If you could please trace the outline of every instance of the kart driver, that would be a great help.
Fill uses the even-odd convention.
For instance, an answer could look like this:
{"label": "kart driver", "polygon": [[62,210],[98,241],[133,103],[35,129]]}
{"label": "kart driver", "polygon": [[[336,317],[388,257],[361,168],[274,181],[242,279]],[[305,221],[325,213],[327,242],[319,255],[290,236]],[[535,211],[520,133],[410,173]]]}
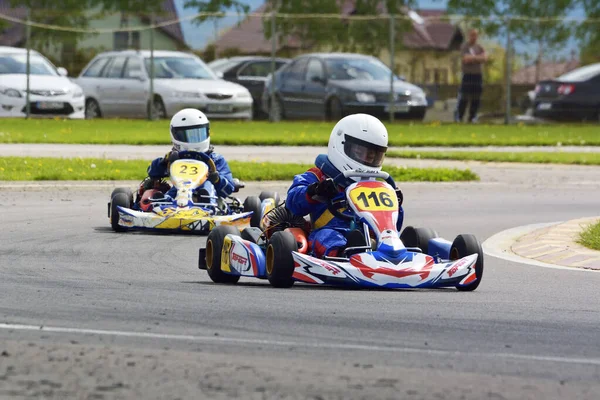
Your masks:
{"label": "kart driver", "polygon": [[[338,122],[333,129],[329,139],[327,155],[323,154],[318,156],[315,162],[316,166],[301,174],[295,176],[287,195],[286,206],[294,214],[301,216],[310,215],[313,227],[308,239],[313,253],[316,257],[329,256],[339,256],[348,243],[350,228],[350,222],[334,216],[328,209],[326,201],[338,195],[359,178],[350,178],[336,187],[333,179],[345,170],[360,170],[370,172],[380,171],[387,148],[388,142],[387,130],[381,121],[375,117],[365,114],[354,114],[345,117]],[[403,223],[402,192],[396,189],[399,205],[397,228],[400,232]]]}
{"label": "kart driver", "polygon": [[[140,206],[148,205],[143,194],[147,189],[155,189],[161,192],[166,191],[166,196],[175,198],[177,191],[176,187],[171,188],[161,180],[169,175],[169,164],[179,158],[179,152],[188,151],[205,153],[214,161],[217,171],[209,173],[208,178],[196,192],[201,196],[212,196],[209,202],[216,203],[215,196],[228,197],[234,190],[234,186],[232,174],[227,162],[222,155],[216,153],[210,143],[210,122],[203,112],[196,109],[188,108],[180,111],[173,116],[170,123],[170,134],[173,147],[165,156],[154,159],[148,169],[148,176],[141,184],[139,190]],[[152,191],[147,193],[147,197],[159,198],[164,195]]]}

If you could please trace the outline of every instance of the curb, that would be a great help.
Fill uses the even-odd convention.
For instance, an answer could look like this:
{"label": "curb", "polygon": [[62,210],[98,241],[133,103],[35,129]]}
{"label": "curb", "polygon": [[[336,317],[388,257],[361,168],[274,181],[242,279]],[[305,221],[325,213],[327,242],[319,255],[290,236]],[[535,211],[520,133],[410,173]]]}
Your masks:
{"label": "curb", "polygon": [[518,238],[510,245],[509,250],[519,256],[539,262],[574,268],[580,268],[600,271],[600,251],[592,250],[581,245],[576,242],[578,235],[586,225],[599,221],[600,217],[587,217],[554,224],[540,228],[523,235]]}

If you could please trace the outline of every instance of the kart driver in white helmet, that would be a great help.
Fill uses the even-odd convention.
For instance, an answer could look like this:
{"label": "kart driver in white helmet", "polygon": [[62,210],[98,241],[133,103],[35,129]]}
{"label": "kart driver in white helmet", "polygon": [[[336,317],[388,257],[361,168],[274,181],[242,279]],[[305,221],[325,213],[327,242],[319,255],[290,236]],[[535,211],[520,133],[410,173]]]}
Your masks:
{"label": "kart driver in white helmet", "polygon": [[[327,155],[323,154],[318,156],[315,163],[316,166],[301,174],[296,175],[287,194],[286,206],[293,214],[301,216],[310,215],[313,227],[308,239],[313,253],[316,257],[331,256],[339,256],[348,243],[347,237],[350,230],[350,223],[333,215],[322,200],[332,198],[344,191],[346,187],[360,178],[349,178],[337,186],[333,179],[346,170],[380,171],[388,145],[388,131],[380,120],[368,114],[354,114],[345,117],[338,122],[333,129],[329,139]],[[399,212],[397,226],[399,232],[403,224],[402,192],[396,189],[399,205]]]}
{"label": "kart driver in white helmet", "polygon": [[234,191],[233,177],[227,162],[222,155],[216,153],[210,143],[210,122],[204,113],[196,109],[188,108],[177,112],[172,118],[170,124],[170,133],[172,148],[165,156],[154,159],[148,169],[148,176],[140,186],[139,195],[141,199],[140,204],[142,208],[149,203],[144,202],[143,192],[149,189],[156,189],[160,191],[168,190],[166,195],[175,198],[176,194],[176,187],[170,189],[161,183],[162,179],[169,176],[169,164],[179,158],[179,152],[199,152],[207,154],[215,163],[217,171],[210,173],[207,180],[197,191],[203,195],[212,197],[210,202],[215,203],[214,196],[226,197]]}

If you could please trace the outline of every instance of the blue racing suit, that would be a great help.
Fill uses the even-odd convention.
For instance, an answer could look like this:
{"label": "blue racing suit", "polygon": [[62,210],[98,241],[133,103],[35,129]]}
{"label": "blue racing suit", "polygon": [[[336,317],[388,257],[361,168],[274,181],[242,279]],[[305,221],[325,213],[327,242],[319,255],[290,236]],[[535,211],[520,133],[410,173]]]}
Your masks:
{"label": "blue racing suit", "polygon": [[[214,186],[208,179],[197,189],[205,189],[208,193],[209,196],[213,196],[226,197],[233,193],[234,189],[233,177],[231,171],[227,162],[223,156],[213,151],[212,147],[206,152],[214,162],[219,175],[219,179]],[[169,176],[168,166],[163,157],[160,157],[152,161],[147,172],[149,177],[153,179],[161,179]],[[177,189],[173,187],[165,194],[172,198],[176,198]],[[213,198],[210,202],[217,203]]]}
{"label": "blue racing suit", "polygon": [[[288,190],[286,204],[287,208],[294,214],[302,216],[310,215],[313,228],[308,239],[313,255],[320,257],[325,255],[334,256],[338,255],[338,251],[346,246],[347,242],[346,236],[350,230],[350,222],[334,216],[328,209],[327,204],[316,201],[307,195],[307,187],[313,183],[338,176],[340,172],[331,163],[325,154],[318,156],[315,163],[316,166],[301,174],[295,176],[292,185]],[[404,215],[402,206],[400,206],[397,224],[398,231],[401,230]],[[347,186],[355,181],[348,179],[337,188],[343,192]]]}

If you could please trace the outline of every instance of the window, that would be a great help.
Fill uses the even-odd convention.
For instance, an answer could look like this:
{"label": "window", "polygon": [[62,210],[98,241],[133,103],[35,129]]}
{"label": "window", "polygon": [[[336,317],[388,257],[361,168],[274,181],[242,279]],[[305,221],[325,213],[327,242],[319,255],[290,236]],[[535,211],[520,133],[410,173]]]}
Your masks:
{"label": "window", "polygon": [[119,56],[120,57],[115,57],[110,65],[106,74],[105,73],[106,77],[111,78],[121,78],[122,76],[123,69],[126,59],[125,57]]}
{"label": "window", "polygon": [[124,77],[129,79],[133,78],[137,79],[143,76],[142,65],[140,61],[137,57],[128,57],[127,62],[125,70]]}
{"label": "window", "polygon": [[107,63],[109,59],[110,58],[103,57],[105,58],[100,58],[93,62],[85,71],[83,75],[83,76],[88,77],[100,77],[104,68]]}
{"label": "window", "polygon": [[[200,59],[192,57],[183,57],[171,56],[169,57],[154,57],[154,73],[156,78],[167,79],[206,79],[213,80],[217,78],[213,71],[204,64]],[[150,58],[145,58],[145,65],[148,75],[150,75]]]}
{"label": "window", "polygon": [[[390,69],[379,60],[372,58],[346,58],[337,57],[326,59],[325,63],[328,69],[330,79],[337,80],[356,80],[389,81],[392,73]],[[394,74],[394,80],[398,79]]]}
{"label": "window", "polygon": [[140,48],[140,32],[138,31],[133,31],[135,32],[131,32],[131,48],[139,50]]}
{"label": "window", "polygon": [[125,50],[128,48],[129,36],[129,32],[114,32],[113,35],[113,49],[117,51],[121,50]]}
{"label": "window", "polygon": [[243,77],[266,77],[271,71],[271,63],[266,61],[261,62],[254,62],[247,65],[239,72],[238,76]]}
{"label": "window", "polygon": [[286,76],[292,79],[303,79],[306,65],[307,65],[308,61],[308,59],[304,58],[298,60],[292,64],[288,70]]}
{"label": "window", "polygon": [[[12,54],[0,54],[0,74],[26,74],[26,53]],[[30,74],[33,75],[59,75],[58,74],[54,66],[45,58],[35,53],[30,52]]]}
{"label": "window", "polygon": [[315,78],[320,78],[318,79],[324,80],[324,73],[322,63],[317,59],[312,58],[309,62],[307,66],[306,80],[311,81]]}

